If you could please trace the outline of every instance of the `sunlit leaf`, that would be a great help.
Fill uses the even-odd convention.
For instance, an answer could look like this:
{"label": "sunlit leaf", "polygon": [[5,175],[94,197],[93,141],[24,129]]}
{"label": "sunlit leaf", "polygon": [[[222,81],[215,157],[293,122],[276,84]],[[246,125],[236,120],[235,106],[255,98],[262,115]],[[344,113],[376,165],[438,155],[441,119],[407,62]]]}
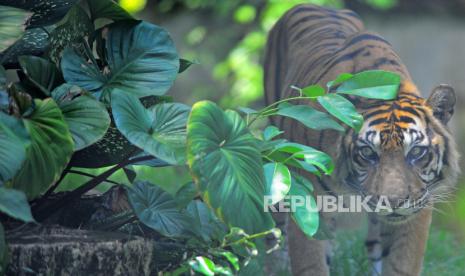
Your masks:
{"label": "sunlit leaf", "polygon": [[278,109],[277,115],[288,117],[296,120],[303,124],[307,127],[313,129],[319,130],[328,129],[332,129],[340,131],[344,131],[345,129],[335,121],[327,114],[323,112],[317,110],[307,105],[301,105],[281,104]]}
{"label": "sunlit leaf", "polygon": [[354,105],[348,100],[342,96],[337,94],[326,94],[326,95],[318,97],[318,102],[332,115],[340,120],[344,123],[359,132],[363,124],[363,116],[358,113]]}
{"label": "sunlit leaf", "polygon": [[72,49],[68,48],[64,51],[61,66],[65,80],[69,83],[79,86],[96,95],[99,99],[109,102],[110,93],[115,89],[120,93],[129,93],[141,97],[155,95],[163,95],[169,88],[178,74],[179,66],[179,59],[173,43],[169,35],[164,29],[146,22],[132,21],[121,21],[108,25],[108,31],[102,31],[102,35],[106,35],[106,61],[109,65],[101,70],[95,62],[89,62]]}
{"label": "sunlit leaf", "polygon": [[271,205],[275,204],[284,198],[288,193],[291,186],[291,175],[289,170],[284,164],[280,163],[268,163],[264,165],[265,178],[266,180],[265,195],[271,197]]}
{"label": "sunlit leaf", "polygon": [[331,81],[330,80],[327,84],[327,88],[330,89],[352,78],[353,76],[353,74],[347,73],[343,73],[339,75],[338,75],[335,80]]}
{"label": "sunlit leaf", "polygon": [[[273,228],[273,222],[269,213],[263,213],[263,201],[265,181],[261,161],[261,156],[257,145],[257,141],[249,132],[244,122],[236,112],[232,111],[225,112],[213,103],[208,101],[203,101],[195,104],[191,112],[188,123],[188,162],[196,183],[202,193],[203,198],[228,225],[240,227],[250,233],[256,233]],[[236,215],[238,209],[248,210],[240,216]]]}
{"label": "sunlit leaf", "polygon": [[297,197],[295,201],[300,200],[300,204],[294,203],[295,211],[291,213],[291,217],[296,223],[305,235],[306,235],[310,238],[317,232],[319,224],[319,215],[316,203],[310,189],[303,184],[303,183],[299,181],[299,178],[296,178],[291,187],[289,194],[293,196]]}
{"label": "sunlit leaf", "polygon": [[33,198],[39,195],[43,192],[58,179],[69,161],[74,148],[74,145],[70,131],[58,106],[51,98],[43,100],[35,100],[35,109],[29,117],[23,119],[24,126],[29,134],[31,140],[31,144],[26,151],[26,159],[21,168],[12,181],[12,187],[25,192],[28,198]]}
{"label": "sunlit leaf", "polygon": [[314,97],[321,96],[325,94],[325,89],[322,87],[318,85],[312,85],[301,89],[302,94],[307,97]]}
{"label": "sunlit leaf", "polygon": [[189,264],[192,269],[197,272],[207,276],[214,276],[215,274],[215,265],[213,261],[206,257],[201,256],[197,256],[194,260],[189,261]]}
{"label": "sunlit leaf", "polygon": [[102,138],[110,125],[110,118],[105,106],[94,98],[84,93],[86,92],[76,86],[68,84],[63,84],[55,89],[52,93],[52,97],[58,104],[63,114],[65,120],[69,128],[73,138],[75,150],[79,150],[93,144]]}
{"label": "sunlit leaf", "polygon": [[100,18],[107,18],[115,21],[124,20],[129,20],[134,19],[126,10],[117,4],[112,0],[87,0],[87,1],[91,15],[92,20]]}
{"label": "sunlit leaf", "polygon": [[139,99],[135,96],[117,91],[112,98],[112,111],[115,122],[118,128],[127,139],[136,146],[153,155],[171,164],[182,164],[185,160],[186,122],[189,111],[189,107],[179,103],[168,103],[158,104],[148,109],[143,106]]}
{"label": "sunlit leaf", "polygon": [[398,74],[386,71],[378,70],[373,70],[371,71],[366,71],[358,73],[348,80],[345,81],[336,89],[337,93],[359,96],[372,99],[391,100],[396,98],[401,79]]}

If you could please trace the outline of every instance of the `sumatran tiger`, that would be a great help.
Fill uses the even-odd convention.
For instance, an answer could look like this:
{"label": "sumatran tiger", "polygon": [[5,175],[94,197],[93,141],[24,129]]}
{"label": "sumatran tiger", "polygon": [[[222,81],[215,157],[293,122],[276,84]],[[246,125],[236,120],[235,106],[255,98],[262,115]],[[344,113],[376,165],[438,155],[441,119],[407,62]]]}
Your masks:
{"label": "sumatran tiger", "polygon": [[[366,240],[367,255],[373,263],[374,275],[420,275],[425,248],[432,216],[432,205],[452,188],[459,172],[458,155],[454,140],[446,125],[453,114],[456,99],[454,90],[449,85],[440,85],[433,89],[429,97],[424,99],[413,82],[406,68],[389,43],[379,35],[365,30],[364,26],[357,14],[349,10],[335,10],[312,5],[298,5],[286,13],[271,30],[267,43],[264,63],[265,79],[264,84],[267,104],[295,95],[296,91],[291,86],[305,87],[312,84],[324,85],[342,73],[356,73],[367,70],[381,70],[394,72],[402,76],[396,100],[387,101],[366,99],[354,97],[350,99],[364,118],[363,126],[358,133],[347,127],[345,132],[330,130],[317,131],[306,128],[297,121],[279,117],[273,122],[285,132],[284,138],[314,147],[330,154],[337,168],[332,175],[319,178],[308,176],[314,184],[316,194],[356,194],[378,196],[387,196],[392,208],[392,212],[380,213],[370,213],[368,221],[368,234]],[[294,275],[329,275],[327,241],[307,238],[293,221],[289,219],[287,231],[291,267]],[[331,227],[334,218],[342,215],[321,213],[323,220]]]}

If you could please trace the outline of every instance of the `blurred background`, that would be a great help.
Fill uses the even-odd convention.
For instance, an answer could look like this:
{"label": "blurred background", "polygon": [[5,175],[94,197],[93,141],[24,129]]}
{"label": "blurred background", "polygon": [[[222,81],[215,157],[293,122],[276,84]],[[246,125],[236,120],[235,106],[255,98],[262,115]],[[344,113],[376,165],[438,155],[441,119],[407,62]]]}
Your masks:
{"label": "blurred background", "polygon": [[[263,93],[261,61],[268,31],[284,12],[299,3],[310,3],[337,8],[348,8],[357,12],[364,20],[366,28],[379,33],[389,41],[407,66],[415,82],[426,98],[435,85],[445,83],[452,85],[462,99],[465,93],[465,0],[248,0],[119,0],[120,5],[140,18],[163,26],[171,33],[181,57],[198,62],[186,72],[180,75],[170,93],[178,101],[191,104],[198,100],[211,99],[226,108],[242,106],[255,107],[263,106]],[[425,264],[424,275],[441,275],[446,272],[451,275],[465,275],[465,178],[459,182],[455,196],[441,206],[437,206]],[[336,254],[340,259],[333,271],[335,275],[364,275],[367,264],[363,260],[363,243],[357,235],[343,235]],[[465,114],[459,106],[452,124],[460,149],[464,152],[465,131],[463,131]],[[175,192],[180,185],[178,176],[184,174],[181,167],[178,171],[172,171],[173,179],[160,179],[168,191]],[[142,178],[156,179],[158,172],[146,168],[142,173]]]}

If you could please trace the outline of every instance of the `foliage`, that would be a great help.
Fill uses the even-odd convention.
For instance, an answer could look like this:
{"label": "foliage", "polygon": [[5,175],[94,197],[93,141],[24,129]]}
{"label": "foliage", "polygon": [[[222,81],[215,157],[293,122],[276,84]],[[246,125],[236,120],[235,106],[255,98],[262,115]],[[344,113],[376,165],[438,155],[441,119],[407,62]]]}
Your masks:
{"label": "foliage", "polygon": [[[0,211],[13,218],[27,222],[34,221],[26,198],[35,202],[32,212],[38,222],[67,207],[69,203],[105,182],[120,185],[109,179],[114,174],[123,171],[127,179],[126,193],[131,209],[124,213],[125,225],[134,220],[148,228],[159,236],[187,244],[186,258],[179,270],[194,271],[208,275],[258,270],[265,251],[263,238],[273,234],[279,243],[280,236],[269,213],[262,210],[266,207],[265,195],[272,196],[272,205],[289,194],[305,196],[313,207],[312,184],[289,168],[305,170],[318,176],[333,173],[334,165],[330,156],[316,149],[280,138],[281,130],[270,125],[260,132],[251,132],[252,126],[257,120],[274,116],[282,116],[297,120],[309,128],[345,130],[349,127],[359,130],[363,120],[349,99],[354,96],[387,99],[395,99],[400,80],[392,72],[374,71],[340,77],[325,88],[317,86],[296,89],[298,96],[281,100],[259,110],[223,110],[214,102],[200,101],[190,107],[164,96],[177,76],[194,63],[180,58],[168,32],[159,26],[136,20],[110,0],[98,0],[66,6],[66,13],[61,9],[48,20],[43,19],[25,27],[29,30],[51,30],[44,36],[23,36],[3,52],[2,64],[18,73],[18,81],[13,83],[6,79],[3,68],[0,73]],[[161,167],[182,167],[192,175],[187,184],[167,193],[166,184],[138,179],[138,168],[143,167],[159,172]],[[297,208],[291,215],[309,239],[317,232],[319,215],[315,209]],[[48,201],[69,174],[82,174],[89,177],[88,181],[64,194],[56,194],[58,200]],[[92,160],[81,160],[80,167],[94,167],[84,162],[101,164],[101,171],[95,176],[77,168],[75,158],[84,152],[91,153]],[[246,22],[255,16],[249,6],[240,11],[237,17]],[[104,17],[112,21],[98,29],[94,19]],[[48,52],[39,46],[32,52],[25,46],[31,44],[49,46]],[[23,7],[35,13],[43,12],[38,5]],[[308,105],[291,105],[293,101],[308,102]],[[314,110],[318,103],[326,112]],[[109,152],[116,160],[106,158]],[[0,247],[0,258],[5,250]]]}

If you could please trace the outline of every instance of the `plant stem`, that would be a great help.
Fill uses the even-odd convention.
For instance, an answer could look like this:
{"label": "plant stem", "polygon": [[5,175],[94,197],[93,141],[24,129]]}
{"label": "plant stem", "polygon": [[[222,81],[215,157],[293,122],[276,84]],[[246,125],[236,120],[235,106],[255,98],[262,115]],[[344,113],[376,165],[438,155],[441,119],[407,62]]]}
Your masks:
{"label": "plant stem", "polygon": [[153,156],[146,156],[130,159],[131,154],[130,156],[120,163],[114,166],[92,179],[91,179],[81,186],[74,190],[68,193],[56,201],[47,206],[45,206],[42,208],[38,208],[34,213],[34,217],[39,221],[44,219],[54,213],[81,196],[85,193],[94,188],[101,183],[107,180],[107,178],[120,169],[130,164],[148,160],[153,159]]}
{"label": "plant stem", "polygon": [[[275,107],[282,103],[291,101],[296,100],[303,100],[307,99],[312,100],[318,98],[316,97],[311,97],[295,96],[297,97],[286,98],[273,103],[267,106],[256,113],[255,112],[256,116],[247,124],[249,126],[259,118],[268,116],[273,115],[274,115],[274,111],[278,111],[280,109],[276,107]],[[270,113],[267,112],[272,112]]]}
{"label": "plant stem", "polygon": [[[89,173],[88,173],[76,170],[68,170],[68,173],[81,175],[84,176],[94,178],[97,176]],[[117,185],[121,185],[122,184],[111,180],[106,179],[106,180],[102,181],[105,182]]]}

